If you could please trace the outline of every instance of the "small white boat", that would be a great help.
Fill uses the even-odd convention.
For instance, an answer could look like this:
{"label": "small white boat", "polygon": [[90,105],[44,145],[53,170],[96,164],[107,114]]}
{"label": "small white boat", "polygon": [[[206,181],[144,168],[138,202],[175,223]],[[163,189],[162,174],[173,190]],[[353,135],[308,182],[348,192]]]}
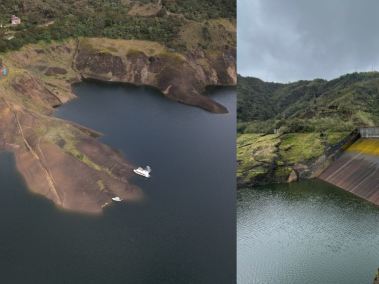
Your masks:
{"label": "small white boat", "polygon": [[143,176],[147,178],[150,178],[149,172],[150,174],[151,170],[149,166],[148,166],[144,169],[143,170],[140,166],[138,169],[134,169],[134,171],[135,173]]}
{"label": "small white boat", "polygon": [[114,198],[111,199],[118,202],[124,200],[118,197],[114,197]]}

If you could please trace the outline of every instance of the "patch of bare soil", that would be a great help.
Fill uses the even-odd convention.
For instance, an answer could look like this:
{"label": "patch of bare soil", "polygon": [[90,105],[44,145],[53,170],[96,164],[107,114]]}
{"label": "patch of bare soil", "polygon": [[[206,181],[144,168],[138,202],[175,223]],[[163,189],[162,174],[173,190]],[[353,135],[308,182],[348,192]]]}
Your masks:
{"label": "patch of bare soil", "polygon": [[73,78],[71,78],[65,81],[70,84],[79,83],[82,81],[75,77]]}
{"label": "patch of bare soil", "polygon": [[154,3],[150,3],[146,5],[143,5],[135,4],[132,8],[128,13],[128,15],[132,15],[133,16],[137,15],[142,16],[149,16],[156,15],[160,10],[162,6]]}
{"label": "patch of bare soil", "polygon": [[48,26],[55,23],[53,22],[55,21],[52,21],[45,24],[39,25],[37,26],[39,27],[44,27]]}
{"label": "patch of bare soil", "polygon": [[46,76],[53,76],[59,74],[59,75],[63,75],[67,74],[67,70],[63,68],[57,67],[49,67],[46,72],[45,75]]}
{"label": "patch of bare soil", "polygon": [[35,66],[38,70],[39,71],[41,72],[47,69],[47,66]]}
{"label": "patch of bare soil", "polygon": [[309,119],[313,118],[315,116],[315,112],[311,111],[308,111],[302,115],[301,118],[302,119],[308,118]]}
{"label": "patch of bare soil", "polygon": [[[139,188],[128,183],[126,179],[133,172],[133,167],[125,162],[118,151],[94,140],[100,133],[74,123],[61,121],[60,129],[71,129],[69,125],[81,131],[76,132],[71,130],[71,134],[74,138],[73,142],[60,139],[54,142],[49,134],[53,125],[49,117],[40,117],[19,106],[19,110],[11,110],[10,105],[15,107],[16,103],[6,96],[3,90],[0,96],[0,151],[5,149],[15,152],[18,170],[23,174],[29,187],[33,192],[40,193],[51,199],[58,205],[70,210],[85,212],[101,212],[103,207],[111,202],[111,197],[118,196],[126,200],[142,198]],[[75,155],[65,148],[66,143],[74,143],[79,154]],[[82,154],[86,156],[90,162],[83,162]]]}
{"label": "patch of bare soil", "polygon": [[22,94],[23,98],[22,102],[25,107],[35,110],[44,114],[48,115],[52,114],[53,108],[62,104],[62,102],[57,98],[55,94],[51,92],[48,88],[46,88],[45,84],[32,76],[23,75],[15,78],[10,82],[11,87],[19,94]]}
{"label": "patch of bare soil", "polygon": [[[3,63],[0,67],[0,76],[1,80],[6,77],[8,76],[9,71],[8,67],[4,64]],[[3,75],[4,71],[6,71],[6,72],[5,76],[4,73]]]}

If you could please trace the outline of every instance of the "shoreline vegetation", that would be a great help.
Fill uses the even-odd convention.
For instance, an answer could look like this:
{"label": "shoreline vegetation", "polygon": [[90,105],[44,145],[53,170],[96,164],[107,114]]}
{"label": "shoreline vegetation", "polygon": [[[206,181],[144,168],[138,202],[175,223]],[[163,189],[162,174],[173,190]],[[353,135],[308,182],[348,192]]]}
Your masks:
{"label": "shoreline vegetation", "polygon": [[333,80],[316,79],[311,81],[300,81],[286,84],[265,82],[257,78],[238,76],[237,91],[238,95],[237,108],[237,187],[247,187],[271,183],[278,183],[295,181],[299,178],[307,178],[311,177],[316,168],[336,151],[355,137],[355,131],[357,127],[366,127],[379,125],[379,95],[377,91],[379,84],[379,72],[364,72],[343,75]]}
{"label": "shoreline vegetation", "polygon": [[[65,209],[92,213],[101,212],[114,196],[129,200],[141,198],[141,190],[127,181],[127,177],[132,174],[133,166],[124,161],[119,151],[94,140],[101,134],[77,124],[51,117],[54,108],[74,98],[71,86],[85,78],[152,86],[157,88],[170,99],[180,102],[201,107],[215,113],[227,113],[226,108],[201,94],[207,85],[236,85],[236,43],[235,18],[225,19],[219,18],[225,7],[216,8],[215,4],[229,1],[195,1],[192,10],[211,3],[208,11],[219,10],[216,14],[203,15],[193,20],[189,14],[173,14],[172,10],[189,9],[188,1],[176,1],[178,6],[172,7],[172,3],[160,4],[129,1],[116,1],[114,6],[105,7],[105,3],[90,0],[88,7],[82,8],[83,1],[76,1],[74,5],[68,1],[30,1],[21,2],[25,5],[12,12],[21,18],[22,24],[2,29],[9,32],[0,42],[0,58],[8,71],[6,76],[1,75],[0,88],[0,150],[10,150],[16,154],[17,167],[24,177],[31,191],[44,195]],[[96,19],[91,29],[80,30],[84,18],[90,21]],[[39,13],[43,13],[47,21],[32,20]],[[58,9],[49,11],[53,4],[65,6],[57,13]],[[125,23],[117,22],[117,13],[124,15]],[[83,12],[73,16],[70,6]],[[10,9],[6,3],[0,9]],[[8,41],[4,39],[11,35],[15,37]],[[150,33],[147,24],[151,24],[153,29]],[[51,24],[38,27],[46,22]],[[41,2],[44,8],[39,11]]]}

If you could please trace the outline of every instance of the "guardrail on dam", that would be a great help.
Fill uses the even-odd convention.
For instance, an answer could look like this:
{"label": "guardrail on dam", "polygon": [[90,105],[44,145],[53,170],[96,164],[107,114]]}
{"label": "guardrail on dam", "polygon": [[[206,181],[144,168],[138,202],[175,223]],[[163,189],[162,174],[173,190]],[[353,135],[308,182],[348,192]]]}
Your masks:
{"label": "guardrail on dam", "polygon": [[357,128],[358,132],[360,133],[362,138],[379,138],[379,127],[366,127],[364,128]]}
{"label": "guardrail on dam", "polygon": [[366,128],[357,128],[362,137],[353,144],[333,163],[319,176],[319,178],[346,190],[365,199],[378,205],[379,205],[379,127],[370,127]]}

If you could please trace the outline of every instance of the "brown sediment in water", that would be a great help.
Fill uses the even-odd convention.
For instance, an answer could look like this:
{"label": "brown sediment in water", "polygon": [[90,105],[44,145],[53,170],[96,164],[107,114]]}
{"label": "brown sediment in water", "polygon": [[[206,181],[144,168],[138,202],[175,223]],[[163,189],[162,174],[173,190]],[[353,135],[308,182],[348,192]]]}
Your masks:
{"label": "brown sediment in water", "polygon": [[133,167],[124,160],[119,151],[111,148],[94,139],[102,134],[74,123],[50,117],[56,107],[74,98],[71,84],[81,82],[81,78],[92,78],[107,81],[115,81],[132,83],[138,85],[151,85],[161,90],[168,98],[188,104],[199,106],[215,113],[227,113],[226,108],[201,94],[206,85],[236,85],[236,71],[235,50],[217,51],[197,51],[193,53],[177,54],[167,53],[165,47],[152,42],[99,39],[79,39],[45,46],[35,45],[24,46],[20,51],[7,53],[3,60],[7,73],[0,82],[0,151],[9,150],[15,152],[17,165],[31,191],[42,194],[59,206],[70,210],[93,213],[102,211],[103,207],[112,202],[111,197],[118,196],[126,200],[138,200],[143,195],[139,188],[129,183],[127,179],[133,172]]}

